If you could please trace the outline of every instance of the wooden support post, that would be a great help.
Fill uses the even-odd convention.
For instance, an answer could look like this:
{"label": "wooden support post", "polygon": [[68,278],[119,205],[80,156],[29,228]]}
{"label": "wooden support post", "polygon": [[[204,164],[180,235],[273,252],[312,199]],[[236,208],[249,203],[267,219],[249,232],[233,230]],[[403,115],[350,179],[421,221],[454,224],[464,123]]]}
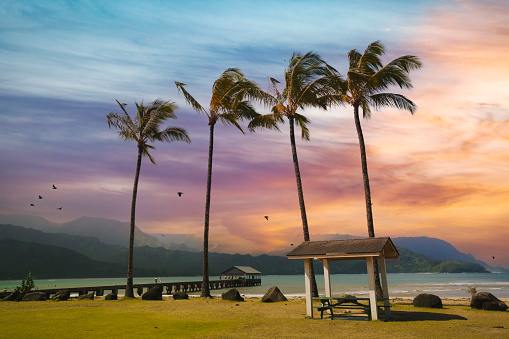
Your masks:
{"label": "wooden support post", "polygon": [[390,307],[389,296],[387,280],[386,273],[385,256],[384,258],[383,256],[379,258],[380,270],[382,282],[382,287],[384,302],[384,311],[386,318],[390,316]]}
{"label": "wooden support post", "polygon": [[331,286],[330,279],[329,260],[327,259],[323,259],[324,274],[325,290],[325,296],[327,297],[331,297]]}
{"label": "wooden support post", "polygon": [[369,293],[371,313],[371,320],[378,320],[377,305],[376,300],[375,283],[375,279],[373,265],[373,257],[367,257],[366,259],[368,278]]}
{"label": "wooden support post", "polygon": [[305,284],[306,304],[307,316],[311,318],[313,318],[313,308],[312,301],[311,280],[311,271],[312,259],[305,259],[304,261],[305,277]]}

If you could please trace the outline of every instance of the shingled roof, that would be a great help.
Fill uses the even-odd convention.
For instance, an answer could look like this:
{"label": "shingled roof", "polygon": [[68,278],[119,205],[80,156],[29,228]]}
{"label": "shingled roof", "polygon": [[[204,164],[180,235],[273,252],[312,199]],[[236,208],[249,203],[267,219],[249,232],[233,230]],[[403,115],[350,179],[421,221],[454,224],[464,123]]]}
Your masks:
{"label": "shingled roof", "polygon": [[381,238],[372,238],[348,239],[325,241],[305,241],[286,255],[290,259],[314,258],[318,259],[325,258],[338,260],[353,259],[360,259],[369,256],[383,256],[386,258],[399,258],[399,253],[389,237],[383,237]]}
{"label": "shingled roof", "polygon": [[232,267],[228,269],[221,273],[223,275],[232,274],[230,275],[237,274],[249,274],[258,275],[262,273],[252,267],[246,266],[232,266]]}

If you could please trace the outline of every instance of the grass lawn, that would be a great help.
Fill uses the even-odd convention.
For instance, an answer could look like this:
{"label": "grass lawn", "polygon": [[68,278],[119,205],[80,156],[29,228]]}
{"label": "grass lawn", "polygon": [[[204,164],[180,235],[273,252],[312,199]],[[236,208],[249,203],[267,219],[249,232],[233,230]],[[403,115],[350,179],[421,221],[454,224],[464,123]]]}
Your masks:
{"label": "grass lawn", "polygon": [[143,301],[139,299],[112,301],[97,300],[29,302],[0,302],[0,338],[140,338],[164,337],[181,338],[253,338],[261,337],[274,338],[327,338],[340,337],[367,338],[401,337],[406,338],[509,338],[509,312],[496,312],[473,310],[465,306],[445,306],[441,310],[417,308],[406,305],[393,305],[393,315],[388,322],[378,321],[326,320],[305,318],[305,300],[292,300],[276,303],[263,303],[257,300],[248,300],[244,302],[233,302],[214,299],[195,298],[188,300]]}

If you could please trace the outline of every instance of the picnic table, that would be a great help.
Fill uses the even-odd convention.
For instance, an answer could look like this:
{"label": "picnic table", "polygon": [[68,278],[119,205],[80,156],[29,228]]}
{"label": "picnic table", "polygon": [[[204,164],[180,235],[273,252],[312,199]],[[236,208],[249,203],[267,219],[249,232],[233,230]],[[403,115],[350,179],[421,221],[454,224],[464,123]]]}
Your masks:
{"label": "picnic table", "polygon": [[[312,298],[321,304],[313,306],[313,307],[320,311],[320,318],[323,319],[323,313],[326,311],[330,312],[331,318],[330,316],[331,321],[334,317],[334,309],[359,309],[365,312],[369,321],[372,318],[371,313],[371,301],[369,297],[358,297],[348,296],[346,297],[316,297]],[[378,298],[377,301],[383,301],[389,298]],[[384,305],[384,307],[390,308],[391,306]]]}

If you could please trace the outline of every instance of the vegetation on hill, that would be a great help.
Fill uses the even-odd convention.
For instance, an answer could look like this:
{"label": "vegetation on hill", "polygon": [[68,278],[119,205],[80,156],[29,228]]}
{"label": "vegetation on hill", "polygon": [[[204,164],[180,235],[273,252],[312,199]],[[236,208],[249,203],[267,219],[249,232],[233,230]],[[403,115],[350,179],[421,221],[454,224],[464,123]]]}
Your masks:
{"label": "vegetation on hill", "polygon": [[[94,254],[103,260],[94,260],[77,251],[61,247],[11,239],[0,239],[0,279],[22,279],[29,271],[37,279],[52,278],[121,277],[126,275],[125,263],[128,248],[105,245],[95,247],[98,253]],[[136,258],[134,269],[134,276],[199,276],[202,268],[202,252],[189,252],[144,246],[134,248],[134,254]],[[262,272],[263,275],[276,275],[303,274],[303,264],[301,260],[289,260],[285,257],[280,256],[260,255],[259,256],[218,253],[210,252],[210,275],[217,275],[232,266],[238,265],[251,266]],[[481,265],[474,263],[467,263],[456,261],[445,261],[434,259],[400,248],[400,259],[387,260],[387,269],[389,273],[413,273],[430,272],[441,273],[472,272],[487,272]],[[362,261],[331,262],[330,271],[334,274],[347,274],[366,273],[366,264]],[[322,265],[316,264],[315,269],[318,274],[324,273]]]}
{"label": "vegetation on hill", "polygon": [[49,245],[45,245],[17,240],[9,239],[0,239],[0,246],[0,279],[7,280],[21,279],[25,277],[27,272],[31,272],[32,277],[40,279],[47,278],[76,278],[109,277],[125,276],[125,265],[97,261],[89,258],[72,250]]}

